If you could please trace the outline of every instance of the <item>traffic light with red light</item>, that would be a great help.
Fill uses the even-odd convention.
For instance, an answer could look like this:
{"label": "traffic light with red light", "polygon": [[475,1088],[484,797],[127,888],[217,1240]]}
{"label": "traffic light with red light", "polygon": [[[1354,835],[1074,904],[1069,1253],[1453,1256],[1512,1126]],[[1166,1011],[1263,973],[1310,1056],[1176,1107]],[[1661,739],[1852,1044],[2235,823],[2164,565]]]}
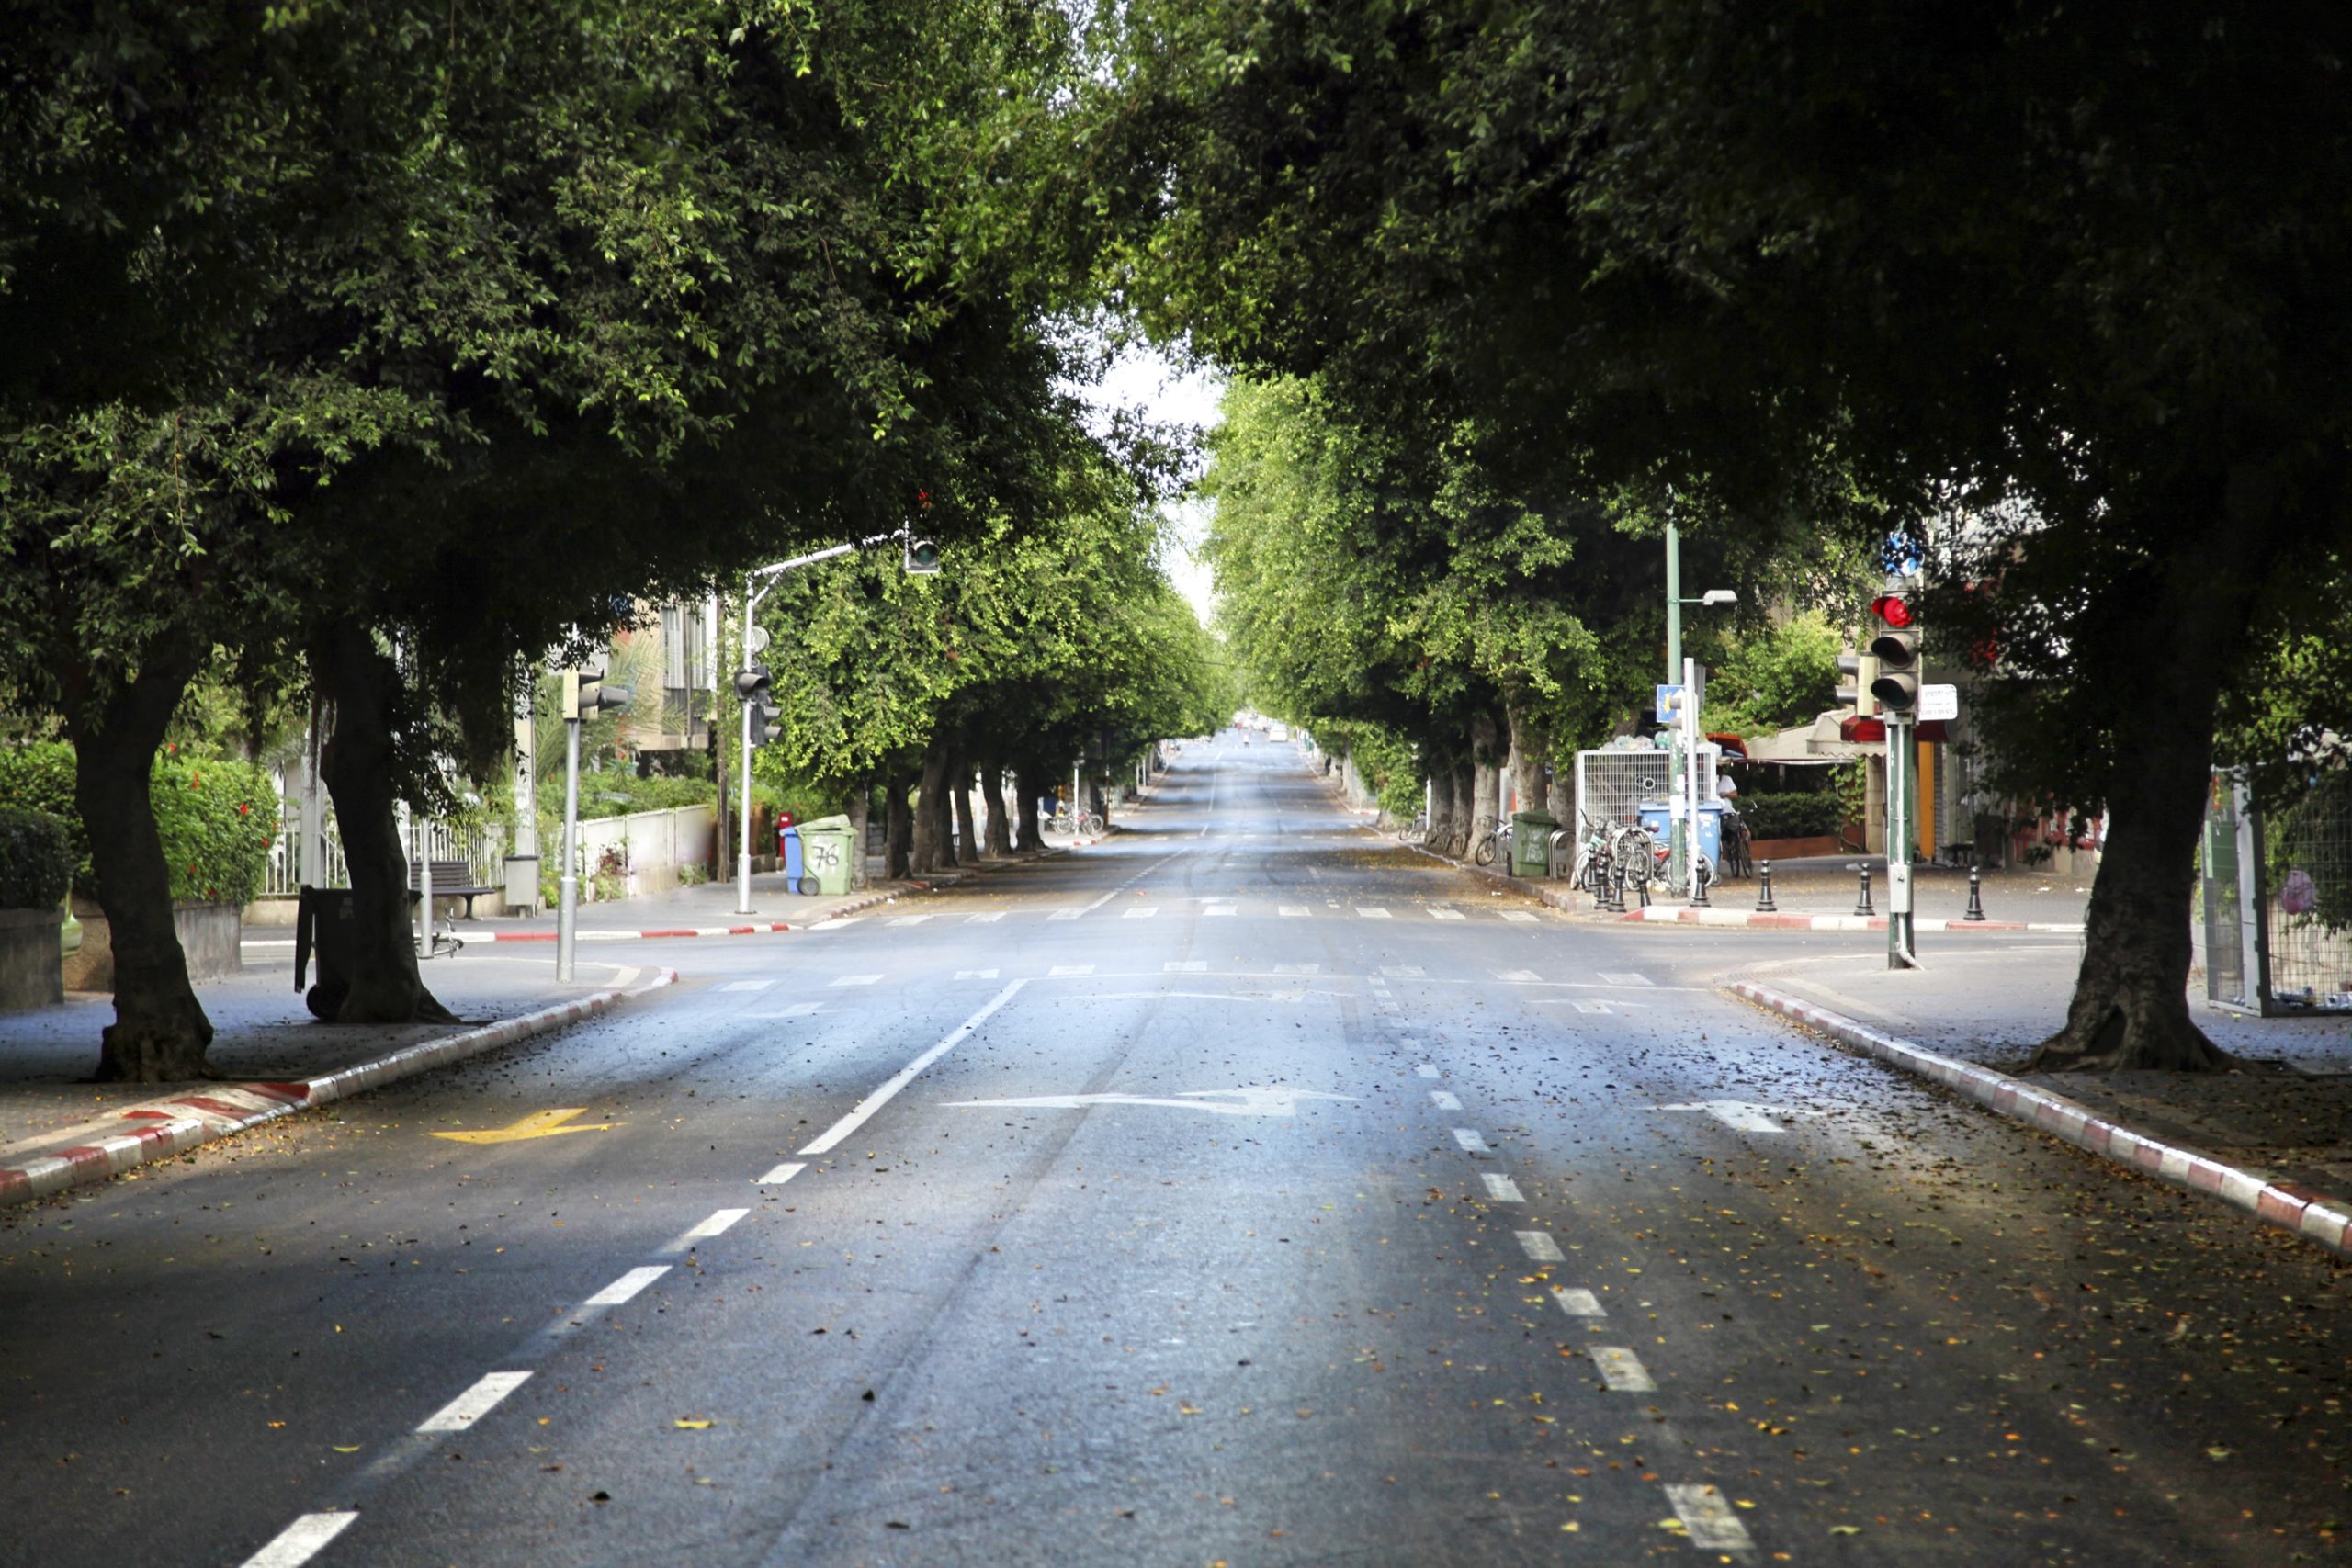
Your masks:
{"label": "traffic light with red light", "polygon": [[1917,618],[1910,601],[1902,593],[1889,592],[1875,597],[1870,607],[1875,623],[1866,649],[1877,667],[1868,687],[1883,714],[1896,718],[1910,717],[1917,709],[1923,670]]}

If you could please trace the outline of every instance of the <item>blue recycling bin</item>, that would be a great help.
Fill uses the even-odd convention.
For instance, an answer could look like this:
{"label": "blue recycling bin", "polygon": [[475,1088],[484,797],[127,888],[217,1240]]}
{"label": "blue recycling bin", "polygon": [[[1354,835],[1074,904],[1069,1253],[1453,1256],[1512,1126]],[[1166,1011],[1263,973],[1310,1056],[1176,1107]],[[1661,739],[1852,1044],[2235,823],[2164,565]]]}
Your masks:
{"label": "blue recycling bin", "polygon": [[[1697,807],[1697,844],[1699,852],[1713,869],[1715,880],[1721,879],[1722,820],[1726,807],[1721,801],[1702,801]],[[1662,846],[1670,842],[1671,826],[1668,805],[1663,802],[1644,803],[1638,809],[1641,824],[1651,832]]]}
{"label": "blue recycling bin", "polygon": [[779,829],[779,859],[786,890],[798,891],[805,874],[804,852],[799,831],[797,826],[786,825]]}

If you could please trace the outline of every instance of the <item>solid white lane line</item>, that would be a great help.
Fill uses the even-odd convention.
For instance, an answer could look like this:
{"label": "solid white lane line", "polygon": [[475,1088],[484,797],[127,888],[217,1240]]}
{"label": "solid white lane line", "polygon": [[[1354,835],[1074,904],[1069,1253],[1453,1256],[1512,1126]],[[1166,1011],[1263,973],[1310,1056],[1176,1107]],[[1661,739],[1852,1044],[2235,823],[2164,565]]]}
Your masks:
{"label": "solid white lane line", "polygon": [[1415,1070],[1420,1077],[1432,1079],[1442,1077],[1440,1070],[1432,1064],[1424,1063],[1418,1066]]}
{"label": "solid white lane line", "polygon": [[1130,919],[1148,919],[1156,917],[1159,910],[1159,907],[1152,906],[1132,907],[1124,912],[1123,918]]}
{"label": "solid white lane line", "polygon": [[1355,911],[1360,918],[1382,919],[1392,919],[1391,913],[1387,908],[1379,907],[1358,907]]}
{"label": "solid white lane line", "polygon": [[419,1432],[455,1431],[467,1429],[534,1374],[527,1371],[493,1372],[485,1375],[469,1389],[415,1428]]}
{"label": "solid white lane line", "polygon": [[1565,1258],[1556,1242],[1550,1233],[1542,1231],[1520,1231],[1513,1233],[1530,1259],[1536,1262],[1565,1262]]}
{"label": "solid white lane line", "polygon": [[1605,1318],[1607,1314],[1592,1292],[1582,1288],[1553,1287],[1552,1293],[1555,1301],[1566,1314],[1581,1318]]}
{"label": "solid white lane line", "polygon": [[1306,906],[1287,905],[1278,906],[1279,915],[1283,918],[1305,918],[1310,913]]}
{"label": "solid white lane line", "polygon": [[1525,1201],[1523,1195],[1510,1177],[1491,1173],[1481,1173],[1488,1199],[1493,1201],[1518,1203]]}
{"label": "solid white lane line", "polygon": [[1733,1508],[1714,1486],[1701,1484],[1668,1484],[1664,1489],[1694,1544],[1704,1550],[1721,1552],[1742,1553],[1754,1551],[1752,1540]]}
{"label": "solid white lane line", "polygon": [[589,1297],[583,1304],[588,1306],[605,1307],[625,1304],[669,1270],[670,1265],[639,1267],[629,1270],[603,1290]]}
{"label": "solid white lane line", "polygon": [[[1453,1092],[1442,1090],[1430,1090],[1430,1099],[1435,1107],[1442,1110],[1455,1111],[1462,1109],[1462,1102]],[[1430,1070],[1425,1075],[1434,1077],[1434,1071]]]}
{"label": "solid white lane line", "polygon": [[829,984],[834,987],[869,986],[878,983],[884,976],[879,974],[858,974],[837,976]]}
{"label": "solid white lane line", "polygon": [[804,1163],[786,1163],[777,1165],[754,1180],[757,1185],[780,1185],[789,1180],[807,1168]]}
{"label": "solid white lane line", "polygon": [[799,1151],[805,1156],[824,1154],[855,1131],[930,1066],[970,1035],[979,1025],[1010,1002],[1025,987],[1026,979],[1015,979],[937,1043],[929,1048],[869,1095],[819,1138]]}
{"label": "solid white lane line", "polygon": [[1443,920],[1462,920],[1466,918],[1463,911],[1446,908],[1434,908],[1430,911],[1432,918]]}
{"label": "solid white lane line", "polygon": [[303,1514],[243,1563],[240,1568],[300,1568],[358,1517],[356,1510],[340,1510]]}
{"label": "solid white lane line", "polygon": [[1589,1348],[1589,1353],[1607,1388],[1613,1392],[1655,1392],[1656,1384],[1634,1353],[1630,1348],[1597,1346]]}
{"label": "solid white lane line", "polygon": [[1539,918],[1532,912],[1517,910],[1503,911],[1501,917],[1504,920],[1516,923],[1536,923]]}
{"label": "solid white lane line", "polygon": [[1491,1152],[1489,1146],[1476,1130],[1465,1128],[1453,1129],[1453,1139],[1461,1148],[1469,1153],[1479,1154]]}
{"label": "solid white lane line", "polygon": [[749,1210],[742,1208],[720,1209],[684,1234],[679,1240],[682,1245],[719,1235],[748,1214]]}
{"label": "solid white lane line", "polygon": [[775,983],[771,979],[756,979],[754,980],[741,980],[729,983],[719,987],[722,992],[754,992],[765,990]]}

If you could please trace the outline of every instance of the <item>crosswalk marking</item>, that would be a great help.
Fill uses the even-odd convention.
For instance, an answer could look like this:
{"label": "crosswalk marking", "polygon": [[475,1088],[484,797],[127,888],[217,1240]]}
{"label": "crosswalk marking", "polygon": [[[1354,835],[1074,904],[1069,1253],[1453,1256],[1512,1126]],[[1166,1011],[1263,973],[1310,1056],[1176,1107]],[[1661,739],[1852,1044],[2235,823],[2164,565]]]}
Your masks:
{"label": "crosswalk marking", "polygon": [[812,1001],[793,1002],[775,1011],[752,1013],[743,1016],[755,1020],[777,1020],[805,1016],[817,1012],[820,1005]]}
{"label": "crosswalk marking", "polygon": [[725,992],[758,992],[768,988],[775,983],[771,979],[758,979],[756,980],[741,980],[729,983],[718,988]]}
{"label": "crosswalk marking", "polygon": [[1278,964],[1274,965],[1273,973],[1278,976],[1314,976],[1321,974],[1321,967],[1319,964]]}
{"label": "crosswalk marking", "polygon": [[1380,973],[1384,976],[1394,978],[1419,978],[1425,976],[1426,971],[1424,967],[1414,965],[1390,965],[1382,967]]}
{"label": "crosswalk marking", "polygon": [[1432,918],[1443,920],[1462,920],[1467,918],[1461,910],[1442,908],[1430,910]]}
{"label": "crosswalk marking", "polygon": [[1507,921],[1521,923],[1535,923],[1539,918],[1532,912],[1521,910],[1506,910],[1501,912],[1501,918]]}
{"label": "crosswalk marking", "polygon": [[1611,985],[1627,987],[1651,987],[1653,983],[1644,975],[1634,972],[1600,972],[1600,979]]}
{"label": "crosswalk marking", "polygon": [[1283,918],[1303,918],[1307,916],[1309,912],[1306,907],[1295,905],[1280,905],[1279,915]]}
{"label": "crosswalk marking", "polygon": [[977,979],[993,980],[999,977],[1000,970],[994,967],[980,969],[956,971],[956,978],[959,980]]}
{"label": "crosswalk marking", "polygon": [[1054,911],[1046,917],[1050,920],[1073,920],[1079,919],[1085,911],[1080,908],[1066,908]]}
{"label": "crosswalk marking", "polygon": [[1367,919],[1386,919],[1392,918],[1391,913],[1387,908],[1380,907],[1359,907],[1355,910],[1359,917]]}
{"label": "crosswalk marking", "polygon": [[1131,907],[1124,912],[1124,919],[1135,919],[1154,918],[1159,911],[1159,907]]}
{"label": "crosswalk marking", "polygon": [[1231,917],[1238,915],[1238,907],[1229,904],[1205,906],[1201,912],[1204,917]]}
{"label": "crosswalk marking", "polygon": [[910,914],[895,917],[886,920],[886,924],[894,927],[909,927],[918,925],[926,921],[933,918],[930,914]]}
{"label": "crosswalk marking", "polygon": [[992,923],[1001,920],[1004,911],[1000,910],[976,913],[967,917],[967,923]]}
{"label": "crosswalk marking", "polygon": [[1537,981],[1539,977],[1535,971],[1524,969],[1514,969],[1497,972],[1497,979],[1511,982],[1529,982]]}
{"label": "crosswalk marking", "polygon": [[1093,975],[1096,966],[1091,964],[1053,965],[1049,972],[1050,976],[1082,976]]}
{"label": "crosswalk marking", "polygon": [[829,984],[834,987],[869,986],[878,983],[884,976],[879,974],[858,974],[837,976]]}

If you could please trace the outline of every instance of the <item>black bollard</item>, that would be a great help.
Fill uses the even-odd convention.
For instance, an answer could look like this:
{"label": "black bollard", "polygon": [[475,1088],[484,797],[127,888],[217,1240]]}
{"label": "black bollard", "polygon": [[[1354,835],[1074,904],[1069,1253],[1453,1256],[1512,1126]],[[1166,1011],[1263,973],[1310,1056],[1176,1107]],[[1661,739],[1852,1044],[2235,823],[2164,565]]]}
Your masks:
{"label": "black bollard", "polygon": [[1601,912],[1623,913],[1625,908],[1622,897],[1622,886],[1614,866],[1604,863],[1596,878],[1599,885],[1596,906]]}
{"label": "black bollard", "polygon": [[1964,922],[1984,922],[1987,919],[1983,907],[1981,897],[1981,876],[1979,868],[1972,866],[1970,870],[1968,904],[1963,919]]}
{"label": "black bollard", "polygon": [[1860,872],[1860,886],[1859,902],[1853,913],[1859,917],[1874,917],[1875,911],[1871,901],[1871,872],[1867,864],[1860,864],[1853,868]]}
{"label": "black bollard", "polygon": [[1687,902],[1690,908],[1706,908],[1711,907],[1707,890],[1710,880],[1707,864],[1702,856],[1697,868],[1696,890]]}
{"label": "black bollard", "polygon": [[1759,892],[1758,901],[1755,907],[1757,912],[1778,912],[1773,899],[1771,883],[1771,863],[1767,859],[1759,863]]}

